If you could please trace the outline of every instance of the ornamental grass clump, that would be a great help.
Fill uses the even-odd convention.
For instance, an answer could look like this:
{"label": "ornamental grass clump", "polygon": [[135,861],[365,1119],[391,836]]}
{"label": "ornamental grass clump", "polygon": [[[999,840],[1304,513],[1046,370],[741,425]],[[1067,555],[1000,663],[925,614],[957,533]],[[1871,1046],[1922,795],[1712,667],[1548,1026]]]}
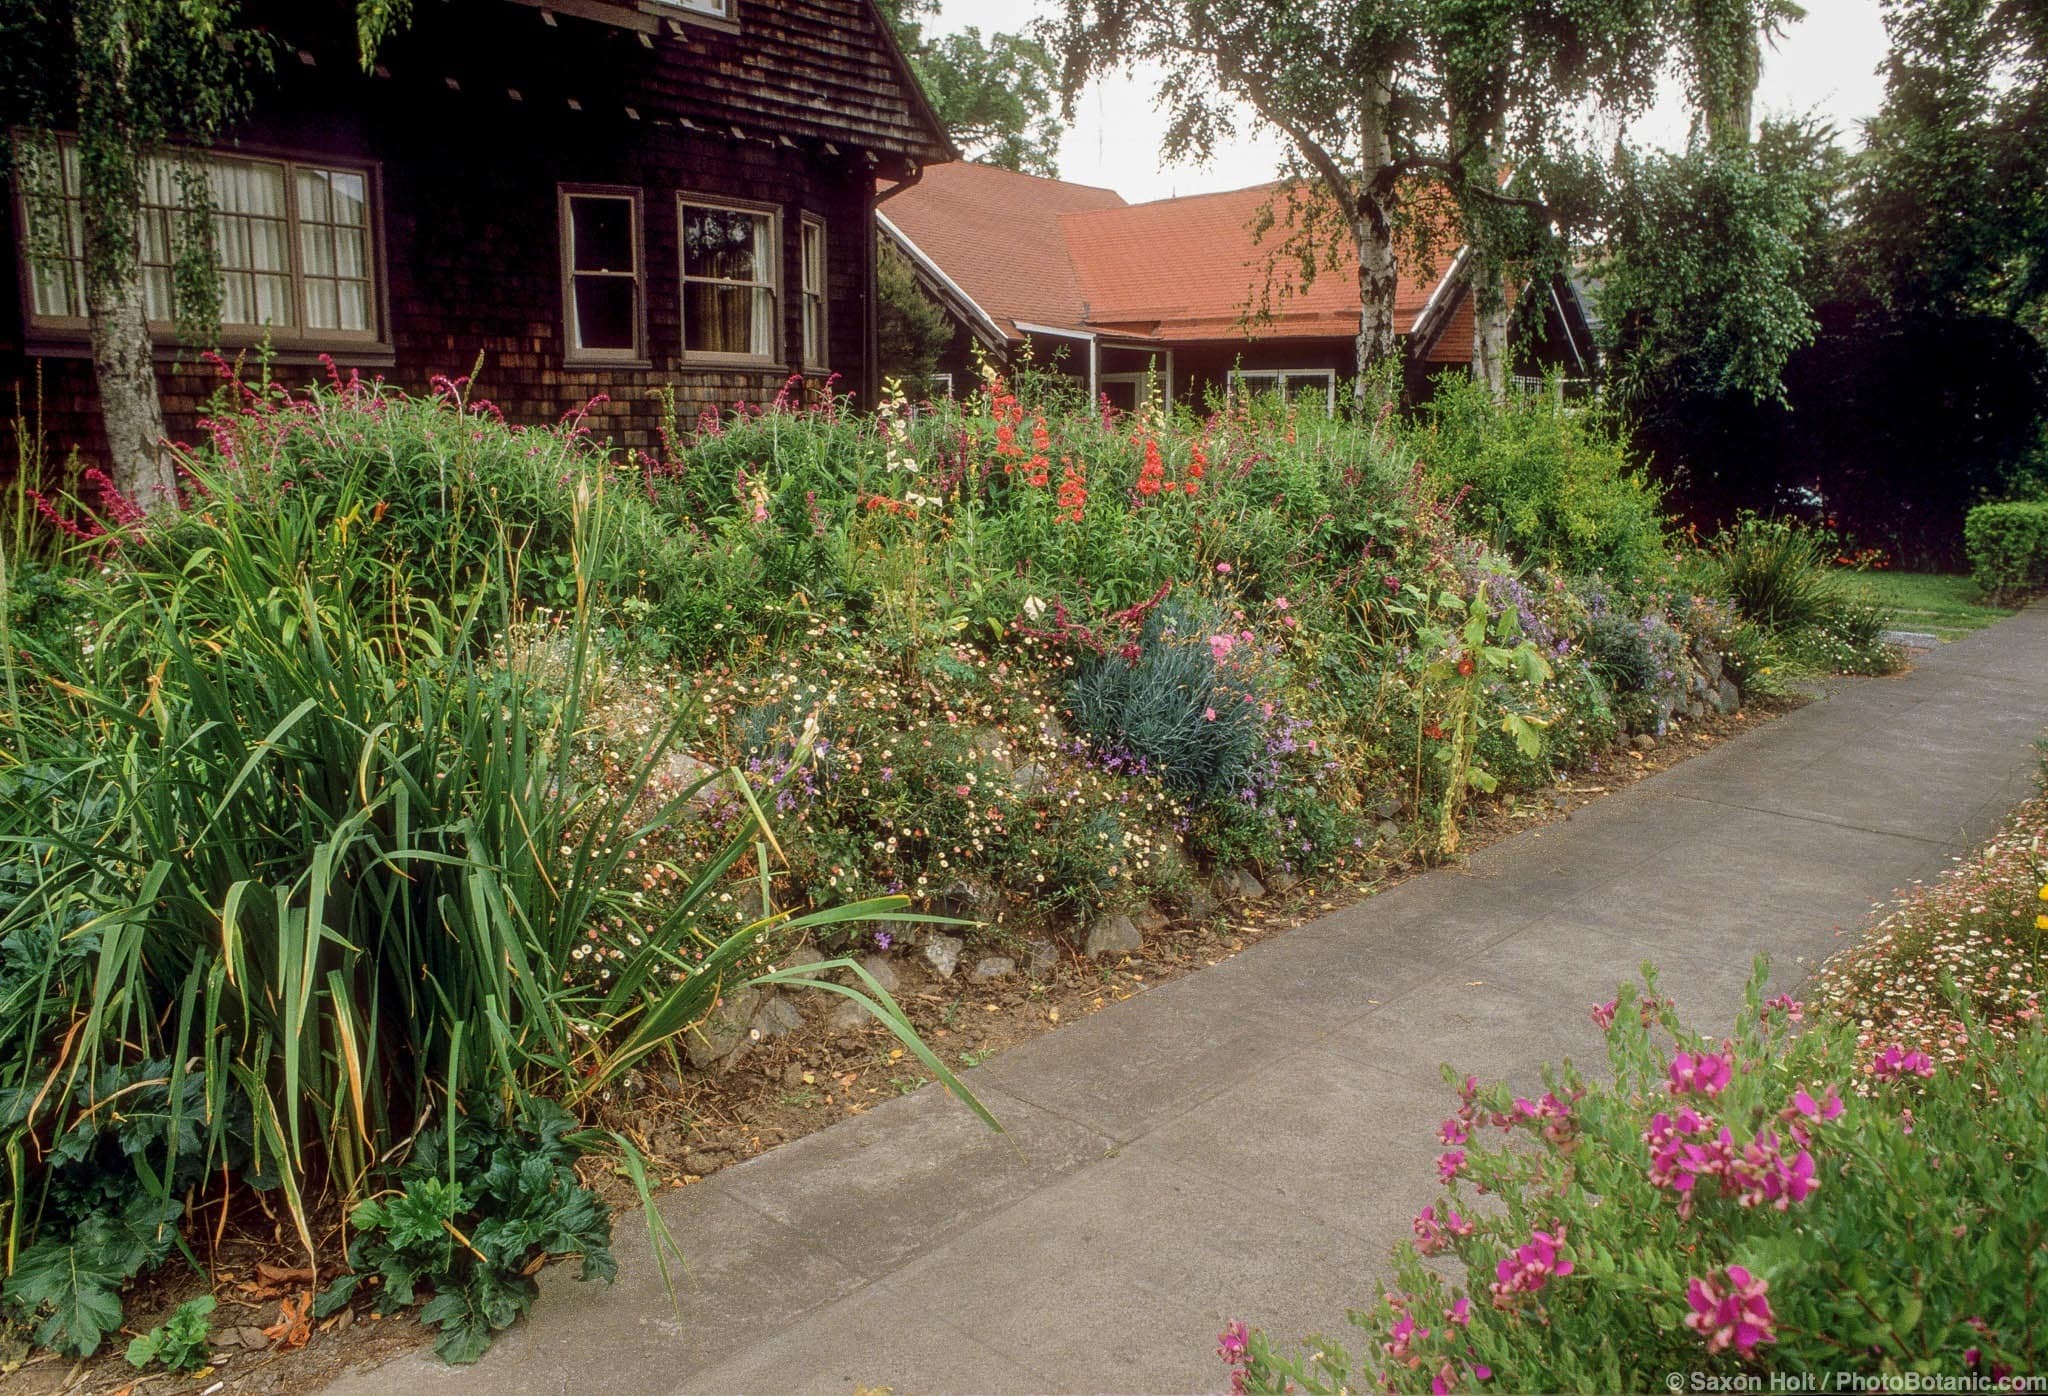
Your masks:
{"label": "ornamental grass clump", "polygon": [[1776,1373],[1949,1374],[1994,1383],[2048,1361],[2037,1301],[2048,1247],[2048,1036],[2034,1026],[2010,1043],[1979,1040],[1948,1066],[1894,1041],[1873,1045],[1855,1024],[1819,1019],[1790,997],[1764,998],[1762,962],[1731,1034],[1709,1039],[1683,1028],[1646,965],[1642,985],[1590,1010],[1606,1034],[1612,1085],[1561,1067],[1534,1099],[1466,1077],[1439,1132],[1442,1198],[1422,1210],[1396,1256],[1397,1276],[1354,1321],[1365,1337],[1356,1351],[1322,1338],[1305,1354],[1282,1350],[1257,1331],[1224,1345],[1235,1391],[1661,1390],[1671,1373],[1694,1373],[1723,1385]]}

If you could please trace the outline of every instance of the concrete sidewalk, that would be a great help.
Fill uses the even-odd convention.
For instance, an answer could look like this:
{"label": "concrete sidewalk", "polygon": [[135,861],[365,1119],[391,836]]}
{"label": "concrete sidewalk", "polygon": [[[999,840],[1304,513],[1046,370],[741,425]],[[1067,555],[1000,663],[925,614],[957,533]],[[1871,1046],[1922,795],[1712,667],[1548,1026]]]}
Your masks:
{"label": "concrete sidewalk", "polygon": [[1732,1021],[1755,952],[1773,955],[1776,981],[1794,984],[1861,926],[1873,901],[1942,870],[2028,792],[2048,711],[2048,607],[2039,607],[1927,655],[1904,677],[1863,682],[1541,829],[1260,944],[1230,960],[1078,1021],[989,1061],[968,1079],[1010,1131],[999,1139],[932,1087],[668,1195],[663,1209],[689,1261],[672,1308],[635,1218],[621,1218],[617,1286],[579,1285],[557,1266],[534,1313],[473,1368],[451,1371],[426,1352],[344,1377],[329,1393],[776,1393],[884,1387],[903,1393],[1214,1391],[1225,1382],[1212,1348],[1225,1321],[1242,1317],[1285,1339],[1321,1330],[1339,1337],[1434,1186],[1435,1127],[1452,1107],[1438,1064],[1533,1084],[1541,1061],[1604,1055],[1586,1009],[1651,957],[1687,1019],[1709,1030]]}

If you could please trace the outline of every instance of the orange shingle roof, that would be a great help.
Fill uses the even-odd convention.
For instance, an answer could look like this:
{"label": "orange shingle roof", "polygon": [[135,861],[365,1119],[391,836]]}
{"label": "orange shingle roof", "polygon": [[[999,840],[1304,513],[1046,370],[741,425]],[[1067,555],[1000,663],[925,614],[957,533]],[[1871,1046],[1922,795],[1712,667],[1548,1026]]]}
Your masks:
{"label": "orange shingle roof", "polygon": [[880,211],[1006,331],[1013,332],[1016,321],[1066,328],[1084,328],[1086,311],[1060,218],[1062,214],[1123,206],[1123,198],[1111,190],[1026,175],[982,164],[962,161],[926,167],[922,180],[887,198]]}
{"label": "orange shingle roof", "polygon": [[[887,200],[882,212],[1009,333],[1018,321],[1064,328],[1107,330],[1171,342],[1342,338],[1356,334],[1360,307],[1356,255],[1346,246],[1304,287],[1292,262],[1272,259],[1285,237],[1289,200],[1320,197],[1304,186],[1277,184],[1128,205],[1115,192],[961,162],[927,168],[922,182]],[[1402,265],[1396,292],[1396,331],[1407,334],[1452,263],[1448,250],[1431,266]],[[1463,362],[1470,354],[1470,306],[1459,306],[1429,357],[1436,362]],[[1270,263],[1272,319],[1248,328],[1244,317],[1267,295]],[[1275,226],[1259,240],[1252,230],[1271,203]]]}

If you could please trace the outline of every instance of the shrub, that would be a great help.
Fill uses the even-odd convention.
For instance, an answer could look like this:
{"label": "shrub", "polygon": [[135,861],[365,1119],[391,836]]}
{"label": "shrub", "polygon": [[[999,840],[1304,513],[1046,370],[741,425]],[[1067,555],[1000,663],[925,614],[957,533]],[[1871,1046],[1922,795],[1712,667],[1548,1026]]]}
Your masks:
{"label": "shrub", "polygon": [[2008,604],[2048,583],[2048,502],[2011,502],[1980,505],[1970,510],[1965,520],[1965,545],[1974,578],[1992,604]]}
{"label": "shrub", "polygon": [[1244,1391],[1651,1390],[1679,1371],[1733,1383],[1769,1370],[1875,1373],[1966,1372],[1991,1380],[2039,1369],[2041,1336],[2034,1297],[2048,1221],[2048,1036],[2035,1028],[2005,1051],[1977,1048],[1948,1069],[1891,1041],[1862,1042],[1857,1024],[1827,1021],[1795,1034],[1801,1007],[1784,998],[1761,1003],[1761,966],[1732,1037],[1710,1041],[1682,1029],[1646,967],[1644,990],[1593,1010],[1607,1028],[1612,1085],[1594,1083],[1567,1067],[1545,1076],[1549,1089],[1534,1100],[1467,1079],[1441,1132],[1446,1193],[1414,1219],[1415,1242],[1400,1246],[1397,1283],[1354,1320],[1367,1336],[1360,1354],[1320,1339],[1308,1356],[1281,1355],[1261,1336],[1227,1331],[1222,1351]]}
{"label": "shrub", "polygon": [[1540,562],[1573,577],[1603,574],[1631,595],[1656,589],[1671,573],[1658,488],[1645,472],[1629,460],[1624,438],[1602,417],[1542,395],[1519,395],[1497,405],[1481,383],[1445,378],[1425,410],[1419,445],[1434,477],[1461,493],[1460,514],[1497,548],[1526,562]]}

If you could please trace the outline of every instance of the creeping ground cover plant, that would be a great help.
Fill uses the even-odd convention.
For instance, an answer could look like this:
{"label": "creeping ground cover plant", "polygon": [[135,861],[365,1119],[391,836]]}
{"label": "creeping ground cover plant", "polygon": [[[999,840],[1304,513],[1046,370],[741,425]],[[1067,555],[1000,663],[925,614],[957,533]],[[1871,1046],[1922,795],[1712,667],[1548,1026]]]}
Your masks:
{"label": "creeping ground cover plant", "polygon": [[1546,1092],[1532,1100],[1466,1076],[1440,1129],[1443,1195],[1413,1219],[1413,1239],[1398,1247],[1396,1279],[1352,1319],[1363,1335],[1354,1350],[1320,1339],[1306,1355],[1283,1352],[1265,1334],[1233,1325],[1218,1346],[1237,1392],[1663,1390],[1673,1372],[1732,1380],[1771,1373],[1939,1374],[1995,1381],[2040,1371],[2048,1351],[2040,1298],[2048,1288],[2048,1037],[2034,1023],[2012,1044],[1986,1040],[1942,1066],[1916,1047],[1868,1040],[1857,1024],[1810,1016],[1788,995],[1764,999],[1761,959],[1739,1021],[1718,1039],[1686,1030],[1647,965],[1642,985],[1590,1010],[1606,1034],[1612,1085],[1565,1068],[1545,1072]]}

